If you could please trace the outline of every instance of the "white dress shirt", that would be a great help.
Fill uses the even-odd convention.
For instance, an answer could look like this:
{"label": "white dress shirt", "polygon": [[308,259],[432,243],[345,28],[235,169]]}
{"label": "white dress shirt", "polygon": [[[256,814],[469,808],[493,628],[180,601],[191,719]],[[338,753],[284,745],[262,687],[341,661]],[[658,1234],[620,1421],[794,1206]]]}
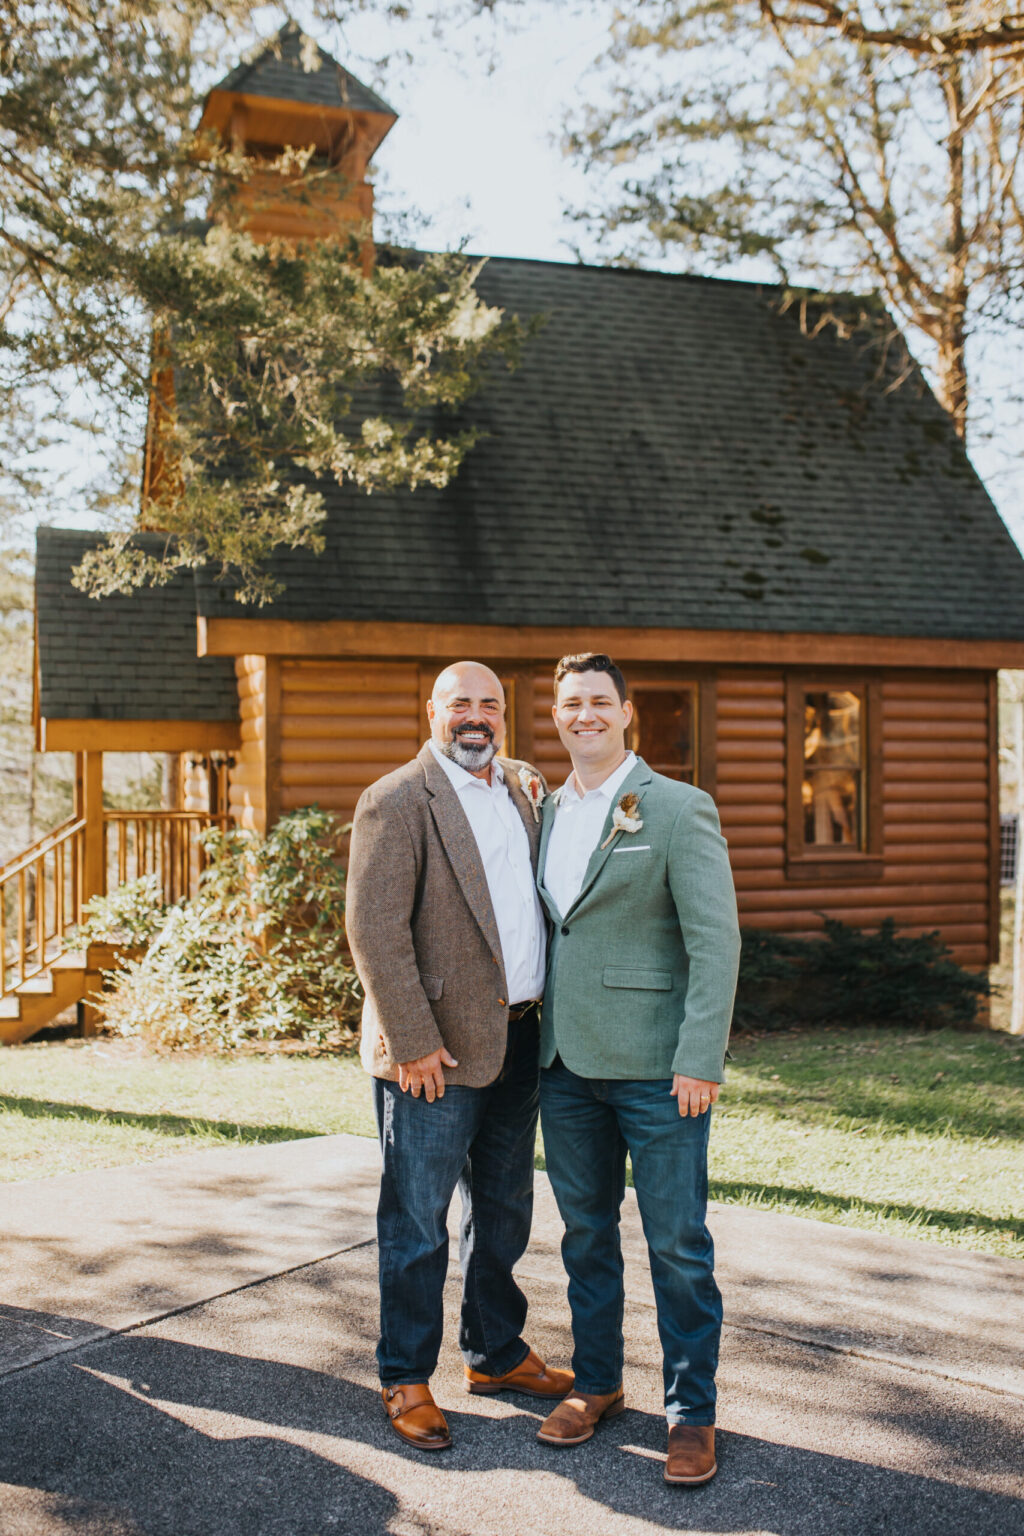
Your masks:
{"label": "white dress shirt", "polygon": [[554,821],[548,841],[543,879],[545,886],[562,915],[567,913],[579,895],[590,859],[598,843],[611,806],[617,802],[620,787],[637,762],[636,754],[630,751],[621,765],[601,784],[580,797],[577,791],[575,773],[571,774],[559,794]]}
{"label": "white dress shirt", "polygon": [[490,783],[473,775],[445,756],[431,739],[431,751],[455,788],[480,852],[500,940],[510,1007],[540,997],[544,990],[546,931],[532,866],[529,841],[523,821],[508,792],[500,765],[492,759]]}

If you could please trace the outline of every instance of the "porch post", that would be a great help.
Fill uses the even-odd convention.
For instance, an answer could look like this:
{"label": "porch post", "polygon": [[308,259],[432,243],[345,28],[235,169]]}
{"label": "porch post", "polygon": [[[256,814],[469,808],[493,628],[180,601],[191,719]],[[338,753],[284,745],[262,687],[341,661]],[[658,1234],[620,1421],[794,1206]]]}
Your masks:
{"label": "porch post", "polygon": [[76,816],[85,819],[81,897],[84,904],[94,896],[103,894],[105,888],[103,806],[103,756],[101,752],[88,751],[76,754]]}

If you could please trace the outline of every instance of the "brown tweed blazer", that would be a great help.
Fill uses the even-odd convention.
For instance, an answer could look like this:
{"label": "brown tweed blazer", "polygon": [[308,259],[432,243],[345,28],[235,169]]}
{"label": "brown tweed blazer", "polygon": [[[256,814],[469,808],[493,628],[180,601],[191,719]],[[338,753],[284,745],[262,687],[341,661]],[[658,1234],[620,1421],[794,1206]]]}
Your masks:
{"label": "brown tweed blazer", "polygon": [[[426,1056],[444,1045],[460,1065],[444,1069],[447,1082],[479,1088],[495,1080],[502,1066],[506,1045],[509,1001],[498,930],[476,841],[453,786],[426,743],[414,760],[377,781],[359,799],[353,824],[347,886],[346,921],[349,944],[365,992],[361,1053],[364,1066],[374,1076],[397,1080],[397,1064]],[[526,827],[535,871],[541,828],[517,779],[522,762],[502,759],[505,783]]]}

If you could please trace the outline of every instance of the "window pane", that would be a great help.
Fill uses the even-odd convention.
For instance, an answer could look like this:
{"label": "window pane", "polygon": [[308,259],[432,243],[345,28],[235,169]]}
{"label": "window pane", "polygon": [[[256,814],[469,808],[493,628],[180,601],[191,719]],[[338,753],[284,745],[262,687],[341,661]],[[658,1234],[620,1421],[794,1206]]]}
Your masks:
{"label": "window pane", "polygon": [[630,744],[645,760],[652,769],[670,778],[692,783],[694,778],[694,719],[695,689],[686,687],[675,689],[640,688],[631,693],[635,712]]}
{"label": "window pane", "polygon": [[858,694],[848,691],[821,691],[807,691],[804,696],[804,774],[802,788],[805,842],[809,845],[861,847],[863,827],[863,757],[862,702]]}

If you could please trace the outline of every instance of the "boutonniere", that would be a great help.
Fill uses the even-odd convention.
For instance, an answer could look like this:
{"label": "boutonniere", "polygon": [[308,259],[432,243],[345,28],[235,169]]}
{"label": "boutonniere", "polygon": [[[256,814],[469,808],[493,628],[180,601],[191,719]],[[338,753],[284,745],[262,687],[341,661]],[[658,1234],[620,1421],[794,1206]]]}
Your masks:
{"label": "boutonniere", "polygon": [[642,820],[636,813],[639,807],[639,799],[635,793],[629,792],[622,797],[613,812],[612,829],[608,836],[600,846],[602,851],[620,831],[632,834],[641,830],[643,826]]}
{"label": "boutonniere", "polygon": [[518,781],[529,802],[535,822],[539,820],[540,808],[545,797],[542,783],[539,775],[524,767],[518,771]]}

